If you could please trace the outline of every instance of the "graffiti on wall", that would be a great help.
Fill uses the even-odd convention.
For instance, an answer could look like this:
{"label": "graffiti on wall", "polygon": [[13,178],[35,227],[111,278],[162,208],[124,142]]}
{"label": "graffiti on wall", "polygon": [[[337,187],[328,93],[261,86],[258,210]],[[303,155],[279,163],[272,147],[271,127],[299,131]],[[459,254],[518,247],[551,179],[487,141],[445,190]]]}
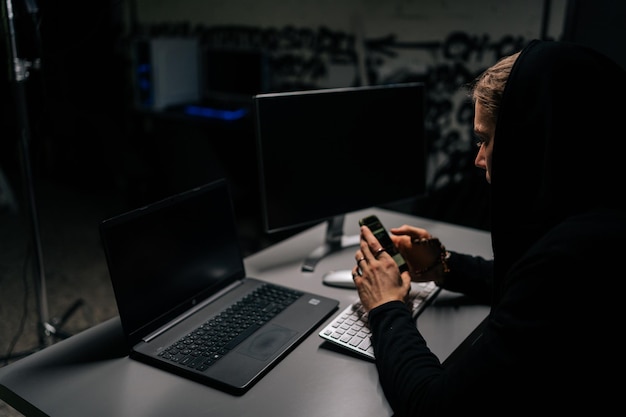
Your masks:
{"label": "graffiti on wall", "polygon": [[[141,29],[148,36],[193,36],[199,38],[202,44],[210,47],[237,50],[262,50],[270,56],[272,80],[271,84],[274,91],[320,88],[331,86],[347,86],[417,81],[425,82],[427,89],[427,106],[426,127],[429,151],[429,189],[436,190],[457,182],[470,171],[475,171],[472,131],[473,110],[464,88],[477,75],[501,57],[521,49],[527,41],[522,36],[508,35],[494,40],[487,34],[478,35],[457,31],[451,33],[441,41],[413,42],[400,41],[392,34],[376,39],[360,39],[352,33],[334,30],[326,27],[310,28],[287,26],[280,28],[261,28],[245,26],[191,26],[187,24],[159,24]],[[340,71],[344,78],[335,80],[335,84],[327,84]]]}

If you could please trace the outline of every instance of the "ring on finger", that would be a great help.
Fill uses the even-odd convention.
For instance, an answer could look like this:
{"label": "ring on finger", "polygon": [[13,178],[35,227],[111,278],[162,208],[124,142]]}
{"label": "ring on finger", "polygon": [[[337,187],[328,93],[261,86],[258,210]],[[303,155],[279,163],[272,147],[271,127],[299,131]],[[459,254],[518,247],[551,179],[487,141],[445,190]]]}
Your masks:
{"label": "ring on finger", "polygon": [[361,257],[361,258],[357,260],[357,265],[360,265],[360,262],[365,260],[366,259],[365,257]]}
{"label": "ring on finger", "polygon": [[378,259],[378,258],[382,252],[386,252],[385,251],[384,247],[380,247],[382,248],[377,249],[374,254],[375,258]]}

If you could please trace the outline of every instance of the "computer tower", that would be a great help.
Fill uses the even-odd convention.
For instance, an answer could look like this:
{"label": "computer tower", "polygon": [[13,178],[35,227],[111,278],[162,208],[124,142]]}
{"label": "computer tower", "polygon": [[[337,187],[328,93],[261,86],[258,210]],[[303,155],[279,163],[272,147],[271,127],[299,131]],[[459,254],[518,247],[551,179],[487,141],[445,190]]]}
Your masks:
{"label": "computer tower", "polygon": [[198,39],[183,37],[160,37],[135,40],[133,44],[133,61],[135,100],[135,107],[144,110],[163,110],[170,106],[199,101],[202,93],[201,68],[201,52]]}

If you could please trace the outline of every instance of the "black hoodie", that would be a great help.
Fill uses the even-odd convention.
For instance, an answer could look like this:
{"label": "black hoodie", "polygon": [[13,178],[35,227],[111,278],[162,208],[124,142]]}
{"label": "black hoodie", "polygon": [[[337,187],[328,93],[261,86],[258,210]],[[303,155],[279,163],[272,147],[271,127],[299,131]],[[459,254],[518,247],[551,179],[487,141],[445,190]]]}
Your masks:
{"label": "black hoodie", "polygon": [[553,41],[532,41],[525,47],[513,67],[503,95],[495,132],[491,181],[491,200],[493,261],[454,253],[449,263],[451,270],[445,285],[447,289],[466,293],[489,301],[492,309],[480,340],[444,368],[431,352],[402,303],[388,303],[369,312],[381,386],[396,416],[457,415],[464,412],[479,415],[524,415],[542,412],[603,414],[619,406],[619,380],[624,374],[619,344],[622,328],[619,290],[626,273],[621,257],[626,255],[626,210],[623,193],[626,182],[626,163],[620,152],[626,135],[626,72],[604,56],[584,47]]}

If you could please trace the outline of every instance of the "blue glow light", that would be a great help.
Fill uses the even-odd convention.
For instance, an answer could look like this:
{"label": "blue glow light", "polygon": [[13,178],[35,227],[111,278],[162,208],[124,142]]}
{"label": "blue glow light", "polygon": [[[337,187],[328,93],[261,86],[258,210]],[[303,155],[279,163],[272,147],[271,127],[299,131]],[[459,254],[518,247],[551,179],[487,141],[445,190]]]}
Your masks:
{"label": "blue glow light", "polygon": [[208,118],[215,118],[223,120],[230,121],[240,119],[244,117],[248,112],[248,110],[244,108],[233,110],[215,109],[217,108],[206,107],[190,105],[185,107],[185,112],[187,115],[203,117]]}
{"label": "blue glow light", "polygon": [[146,73],[150,72],[151,68],[151,65],[149,64],[141,64],[137,66],[137,71],[139,74]]}

